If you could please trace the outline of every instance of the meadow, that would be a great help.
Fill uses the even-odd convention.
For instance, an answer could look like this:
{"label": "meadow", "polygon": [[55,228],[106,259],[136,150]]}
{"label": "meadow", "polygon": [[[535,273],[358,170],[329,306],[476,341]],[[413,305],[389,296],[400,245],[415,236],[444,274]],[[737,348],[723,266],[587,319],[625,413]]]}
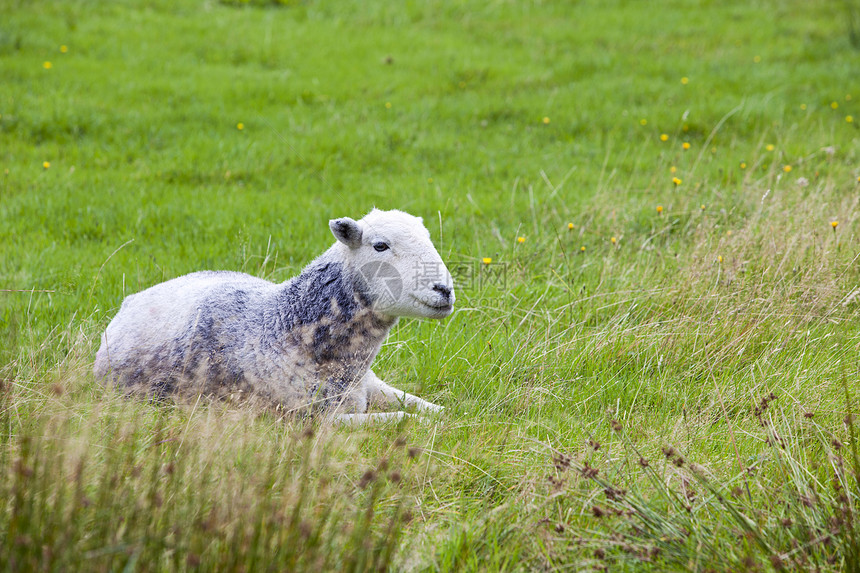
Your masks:
{"label": "meadow", "polygon": [[[860,75],[860,4],[819,0],[442,2],[206,0],[8,0],[0,4],[0,528],[0,569],[5,571],[368,570],[417,571],[676,571],[779,570],[860,571],[860,460],[855,413],[860,411]],[[284,281],[332,243],[328,219],[361,216],[375,206],[423,216],[440,254],[459,277],[456,313],[443,322],[400,321],[374,366],[384,380],[447,408],[429,421],[348,429],[211,401],[155,403],[129,398],[95,381],[91,370],[100,335],[126,295],[193,270],[226,269]]]}

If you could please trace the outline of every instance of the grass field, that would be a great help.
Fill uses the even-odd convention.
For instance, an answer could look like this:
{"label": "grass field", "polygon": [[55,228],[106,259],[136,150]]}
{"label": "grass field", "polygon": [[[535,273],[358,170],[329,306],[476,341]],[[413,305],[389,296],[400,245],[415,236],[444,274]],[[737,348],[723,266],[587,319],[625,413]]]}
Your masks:
{"label": "grass field", "polygon": [[[812,570],[860,570],[860,469],[854,419],[860,399],[860,52],[850,43],[860,6],[836,1],[472,2],[129,0],[7,1],[0,7],[0,569],[17,571],[330,570]],[[458,284],[458,311],[444,322],[402,321],[393,331],[374,368],[387,382],[447,407],[433,422],[351,430],[280,419],[215,402],[156,404],[126,398],[96,383],[90,371],[99,336],[125,295],[193,270],[230,268],[281,282],[334,242],[326,221],[337,216],[359,217],[376,205],[422,215],[444,260],[473,277]]]}

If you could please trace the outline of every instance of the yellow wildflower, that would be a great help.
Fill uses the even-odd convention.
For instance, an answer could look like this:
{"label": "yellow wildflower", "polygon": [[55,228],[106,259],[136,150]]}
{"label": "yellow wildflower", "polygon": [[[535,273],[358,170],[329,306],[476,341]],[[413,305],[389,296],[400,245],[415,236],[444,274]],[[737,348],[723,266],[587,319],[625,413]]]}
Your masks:
{"label": "yellow wildflower", "polygon": [[836,108],[837,110],[839,106],[838,102],[834,101],[831,104],[831,108],[835,110]]}
{"label": "yellow wildflower", "polygon": [[741,162],[740,165],[741,170],[746,169],[747,165],[745,162]]}
{"label": "yellow wildflower", "polygon": [[721,264],[723,262],[723,258],[721,255],[717,257],[717,262]]}
{"label": "yellow wildflower", "polygon": [[65,45],[61,45],[60,48],[60,52],[63,53],[67,53],[68,51],[68,47]]}
{"label": "yellow wildflower", "polygon": [[482,260],[482,263],[486,265],[488,265],[492,263],[492,258],[488,257],[484,257]]}
{"label": "yellow wildflower", "polygon": [[783,171],[786,173],[787,173],[791,172],[792,168],[792,166],[790,165],[786,165],[783,167]]}
{"label": "yellow wildflower", "polygon": [[581,252],[585,252],[586,251],[586,247],[585,246],[581,246],[580,250]]}
{"label": "yellow wildflower", "polygon": [[845,119],[846,122],[851,123],[853,122],[853,116],[851,115],[847,115]]}
{"label": "yellow wildflower", "polygon": [[683,77],[681,78],[681,82],[683,85],[687,85],[689,81],[690,80],[686,77]]}
{"label": "yellow wildflower", "polygon": [[700,207],[701,211],[705,211],[706,210],[706,206],[707,205],[703,204],[702,203]]}
{"label": "yellow wildflower", "polygon": [[831,226],[833,229],[835,231],[838,225],[838,221],[835,220],[830,222]]}
{"label": "yellow wildflower", "polygon": [[662,205],[658,205],[656,208],[657,213],[661,215],[662,215],[663,210],[663,206]]}
{"label": "yellow wildflower", "polygon": [[46,69],[51,69],[52,67],[52,63],[49,61],[45,61],[43,64],[43,68]]}
{"label": "yellow wildflower", "polygon": [[237,130],[241,130],[240,131],[244,129],[244,124],[240,122],[240,123],[237,124]]}
{"label": "yellow wildflower", "polygon": [[766,150],[769,151],[773,151],[775,148],[776,147],[772,144],[768,144],[766,147]]}
{"label": "yellow wildflower", "polygon": [[677,168],[675,166],[671,166],[670,168],[670,172],[671,174],[675,174],[677,172]]}
{"label": "yellow wildflower", "polygon": [[51,165],[50,162],[46,161],[44,161],[42,165],[44,169],[46,169],[50,168]]}
{"label": "yellow wildflower", "polygon": [[647,125],[647,120],[643,118],[643,119],[640,120],[640,124],[643,126]]}
{"label": "yellow wildflower", "polygon": [[550,118],[546,116],[542,120],[544,124],[549,124],[550,122]]}
{"label": "yellow wildflower", "polygon": [[677,187],[677,186],[681,185],[682,181],[680,178],[676,177],[675,176],[672,180],[673,184]]}
{"label": "yellow wildflower", "polygon": [[669,137],[666,133],[660,135],[660,140],[664,142],[668,140],[669,138]]}
{"label": "yellow wildflower", "polygon": [[689,150],[691,146],[689,142],[685,142],[682,144],[682,148],[685,150]]}
{"label": "yellow wildflower", "polygon": [[524,243],[525,241],[525,237],[521,236],[517,238],[517,242],[520,244]]}
{"label": "yellow wildflower", "polygon": [[567,227],[569,231],[570,230],[573,230],[575,226],[574,225],[573,223],[568,223]]}
{"label": "yellow wildflower", "polygon": [[614,245],[618,242],[617,241],[616,237],[612,236],[610,240],[613,245]]}

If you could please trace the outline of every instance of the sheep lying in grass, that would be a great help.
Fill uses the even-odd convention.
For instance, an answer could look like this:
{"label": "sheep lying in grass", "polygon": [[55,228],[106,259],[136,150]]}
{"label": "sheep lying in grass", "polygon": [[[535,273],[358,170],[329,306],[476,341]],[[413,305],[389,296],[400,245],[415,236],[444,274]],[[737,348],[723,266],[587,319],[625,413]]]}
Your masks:
{"label": "sheep lying in grass", "polygon": [[157,285],[127,298],[103,335],[94,366],[95,375],[127,388],[157,396],[173,393],[189,396],[242,397],[291,412],[324,412],[350,422],[402,417],[402,412],[365,414],[372,401],[412,406],[434,412],[441,407],[394,388],[379,379],[370,367],[387,335],[399,317],[444,318],[450,314],[455,300],[452,278],[433,245],[421,219],[400,211],[374,210],[358,221],[345,217],[328,222],[337,242],[295,277],[279,285],[238,272],[196,272]]}

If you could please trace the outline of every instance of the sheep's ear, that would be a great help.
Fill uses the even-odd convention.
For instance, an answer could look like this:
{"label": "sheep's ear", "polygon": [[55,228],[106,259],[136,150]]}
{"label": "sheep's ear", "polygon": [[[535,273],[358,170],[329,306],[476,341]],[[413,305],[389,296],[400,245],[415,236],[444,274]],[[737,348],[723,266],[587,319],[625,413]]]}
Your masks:
{"label": "sheep's ear", "polygon": [[360,227],[356,221],[347,217],[329,220],[330,229],[337,240],[345,244],[351,248],[356,248],[361,245],[362,231]]}

